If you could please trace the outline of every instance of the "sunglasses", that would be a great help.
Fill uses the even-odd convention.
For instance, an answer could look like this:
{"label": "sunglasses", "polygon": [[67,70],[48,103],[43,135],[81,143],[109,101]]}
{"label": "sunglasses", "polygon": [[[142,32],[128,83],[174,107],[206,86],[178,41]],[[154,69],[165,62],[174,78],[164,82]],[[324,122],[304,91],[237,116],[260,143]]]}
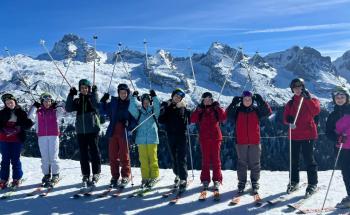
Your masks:
{"label": "sunglasses", "polygon": [[42,95],[42,100],[47,101],[52,100],[52,97],[49,95],[44,95],[43,97]]}
{"label": "sunglasses", "polygon": [[293,88],[302,87],[304,85],[300,84],[297,84],[293,85]]}
{"label": "sunglasses", "polygon": [[179,91],[175,94],[183,98],[185,97],[185,93],[180,91]]}

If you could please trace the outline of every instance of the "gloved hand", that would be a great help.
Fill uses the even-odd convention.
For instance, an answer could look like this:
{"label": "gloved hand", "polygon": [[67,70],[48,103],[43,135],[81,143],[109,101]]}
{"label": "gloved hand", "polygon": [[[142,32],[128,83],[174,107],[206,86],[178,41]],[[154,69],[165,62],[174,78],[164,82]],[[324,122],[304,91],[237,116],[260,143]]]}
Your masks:
{"label": "gloved hand", "polygon": [[150,96],[153,97],[157,96],[154,90],[152,88],[150,91]]}
{"label": "gloved hand", "polygon": [[97,86],[95,85],[92,86],[92,91],[93,93],[97,92]]}
{"label": "gloved hand", "polygon": [[232,99],[232,104],[235,106],[241,102],[242,101],[242,97],[236,96]]}
{"label": "gloved hand", "polygon": [[138,97],[139,93],[139,92],[135,90],[132,95],[135,97]]}
{"label": "gloved hand", "polygon": [[176,104],[177,109],[178,108],[182,108],[186,107],[186,102],[185,104],[184,100],[182,100]]}
{"label": "gloved hand", "polygon": [[76,88],[74,87],[73,86],[70,90],[69,94],[73,96],[78,94],[78,92]]}
{"label": "gloved hand", "polygon": [[41,104],[39,102],[35,101],[33,105],[33,106],[37,108],[37,109],[41,107]]}
{"label": "gloved hand", "polygon": [[263,104],[264,102],[264,101],[261,95],[259,94],[254,94],[253,96],[253,100],[254,100],[259,104]]}
{"label": "gloved hand", "polygon": [[101,99],[100,101],[103,103],[104,103],[109,99],[110,95],[109,93],[105,93]]}
{"label": "gloved hand", "polygon": [[310,99],[311,98],[311,94],[310,93],[307,89],[303,89],[301,95],[302,96],[306,99]]}
{"label": "gloved hand", "polygon": [[57,108],[57,102],[52,102],[51,105],[52,108],[55,109]]}
{"label": "gloved hand", "polygon": [[216,101],[215,100],[212,104],[213,107],[220,107],[220,104]]}
{"label": "gloved hand", "polygon": [[295,123],[294,122],[294,119],[296,119],[292,116],[290,115],[288,116],[287,117],[287,122],[291,124]]}

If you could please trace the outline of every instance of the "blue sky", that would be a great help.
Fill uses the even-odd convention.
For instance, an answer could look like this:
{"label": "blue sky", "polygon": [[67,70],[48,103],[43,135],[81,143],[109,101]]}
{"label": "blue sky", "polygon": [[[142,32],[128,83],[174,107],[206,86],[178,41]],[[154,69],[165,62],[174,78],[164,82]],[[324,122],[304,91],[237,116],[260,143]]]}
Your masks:
{"label": "blue sky", "polygon": [[[262,0],[258,1],[220,0],[213,1],[191,0],[162,1],[158,0],[131,0],[127,1],[107,0],[61,0],[57,1],[39,0],[28,1],[22,0],[2,0],[0,10],[0,31],[1,35],[0,48],[7,47],[14,53],[22,53],[35,56],[43,52],[39,44],[40,39],[45,39],[49,49],[66,33],[74,33],[84,38],[92,45],[92,35],[98,34],[97,46],[99,50],[108,51],[115,51],[117,44],[120,42],[132,49],[143,51],[143,39],[148,40],[150,52],[154,52],[158,49],[163,48],[175,55],[187,55],[187,49],[191,48],[195,52],[206,52],[212,42],[217,41],[225,43],[233,47],[243,46],[245,53],[252,54],[257,51],[263,54],[284,50],[294,45],[315,47],[324,55],[330,56],[334,59],[350,49],[350,0]],[[0,55],[6,55],[3,51]]]}

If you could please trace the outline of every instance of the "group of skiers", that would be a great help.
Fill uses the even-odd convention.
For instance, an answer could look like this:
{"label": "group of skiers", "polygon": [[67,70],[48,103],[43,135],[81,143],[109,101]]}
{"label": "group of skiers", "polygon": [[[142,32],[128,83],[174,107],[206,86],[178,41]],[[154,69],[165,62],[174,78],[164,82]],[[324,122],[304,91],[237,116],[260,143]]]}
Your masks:
{"label": "group of skiers", "polygon": [[[239,96],[235,96],[225,111],[209,91],[202,94],[201,101],[192,113],[188,108],[185,101],[185,92],[179,88],[174,90],[168,100],[161,103],[154,90],[141,95],[136,90],[131,92],[127,84],[118,84],[118,97],[112,97],[106,92],[99,101],[96,87],[87,80],[83,79],[79,81],[79,88],[72,87],[69,92],[64,109],[62,104],[57,104],[49,93],[42,94],[39,101],[33,104],[28,114],[18,105],[15,96],[5,93],[1,98],[5,106],[0,112],[0,145],[2,157],[0,176],[0,189],[8,186],[10,162],[12,166],[12,185],[18,185],[23,175],[20,159],[20,154],[25,138],[25,132],[35,124],[42,161],[43,186],[52,186],[58,182],[60,173],[58,153],[59,145],[59,117],[64,112],[76,112],[75,126],[79,148],[83,187],[95,186],[101,175],[101,157],[98,145],[101,119],[106,116],[110,119],[106,134],[109,139],[108,144],[111,176],[110,186],[114,188],[123,188],[132,180],[129,149],[130,143],[128,137],[131,131],[135,133],[135,144],[137,144],[142,177],[141,188],[151,189],[159,180],[159,170],[157,154],[159,124],[164,125],[175,177],[174,187],[183,192],[190,182],[188,178],[187,159],[189,135],[188,125],[194,123],[198,125],[200,146],[202,157],[202,166],[200,178],[204,190],[208,189],[210,182],[213,181],[213,188],[218,191],[223,181],[221,170],[220,150],[222,139],[220,124],[229,121],[234,124],[237,156],[238,193],[243,193],[247,184],[247,170],[251,169],[250,178],[253,193],[258,193],[261,166],[260,121],[272,113],[270,106],[259,94],[245,91]],[[318,184],[317,165],[314,156],[315,141],[318,135],[315,119],[320,112],[320,102],[307,90],[303,80],[299,78],[292,80],[290,87],[294,95],[285,107],[283,117],[284,124],[289,125],[289,138],[291,142],[291,164],[290,181],[286,192],[292,192],[298,189],[299,180],[299,156],[301,151],[307,169],[308,183],[306,194],[311,195],[315,192]],[[350,139],[346,139],[350,132],[350,116],[349,93],[344,87],[336,87],[332,94],[335,108],[328,118],[326,135],[341,150],[339,162],[348,196],[341,203],[350,208]],[[213,172],[210,178],[210,168]]]}

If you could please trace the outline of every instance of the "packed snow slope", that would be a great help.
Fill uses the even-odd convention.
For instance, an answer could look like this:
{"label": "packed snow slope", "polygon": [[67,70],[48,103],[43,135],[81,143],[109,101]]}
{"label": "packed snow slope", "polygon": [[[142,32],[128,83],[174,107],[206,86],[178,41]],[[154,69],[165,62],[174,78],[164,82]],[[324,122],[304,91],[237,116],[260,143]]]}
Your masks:
{"label": "packed snow slope", "polygon": [[[142,198],[128,198],[128,195],[137,189],[140,184],[140,170],[134,167],[132,171],[134,178],[134,187],[128,186],[122,194],[116,198],[111,197],[101,198],[97,198],[96,194],[103,192],[107,187],[110,177],[110,173],[109,166],[102,165],[102,177],[98,184],[97,189],[93,196],[76,199],[72,199],[73,194],[78,191],[81,179],[79,162],[70,160],[61,160],[62,169],[61,171],[62,179],[53,192],[46,197],[28,197],[24,194],[31,192],[41,180],[42,174],[40,168],[40,159],[24,157],[22,159],[25,180],[20,188],[10,199],[4,200],[0,200],[0,214],[80,214],[104,214],[127,215],[137,214],[142,215],[169,214],[237,214],[241,215],[256,214],[296,214],[296,212],[290,212],[286,205],[294,202],[300,199],[304,193],[304,190],[298,191],[291,200],[279,204],[273,207],[266,207],[258,208],[253,205],[253,196],[247,195],[242,197],[241,204],[234,206],[229,206],[229,201],[233,197],[237,183],[236,171],[223,171],[224,180],[221,189],[221,202],[214,202],[210,192],[207,200],[203,202],[197,201],[201,187],[199,178],[200,172],[194,171],[194,181],[189,185],[188,190],[180,200],[177,205],[169,205],[168,203],[171,198],[166,199],[162,198],[162,194],[167,191],[173,182],[174,175],[170,169],[165,169],[160,171],[161,181],[156,185],[155,190]],[[272,199],[285,193],[285,189],[288,182],[288,172],[278,172],[262,171],[261,178],[261,194],[264,201]],[[331,172],[326,170],[325,172],[319,172],[319,185],[322,189],[304,204],[303,208],[320,208],[322,204]],[[339,171],[336,171],[334,180],[326,203],[326,207],[333,206],[343,198],[346,194],[342,179]],[[328,214],[344,214],[350,212],[350,210],[342,210],[325,213]],[[306,175],[304,171],[301,174],[301,182],[306,182]],[[1,196],[5,191],[1,191]]]}

